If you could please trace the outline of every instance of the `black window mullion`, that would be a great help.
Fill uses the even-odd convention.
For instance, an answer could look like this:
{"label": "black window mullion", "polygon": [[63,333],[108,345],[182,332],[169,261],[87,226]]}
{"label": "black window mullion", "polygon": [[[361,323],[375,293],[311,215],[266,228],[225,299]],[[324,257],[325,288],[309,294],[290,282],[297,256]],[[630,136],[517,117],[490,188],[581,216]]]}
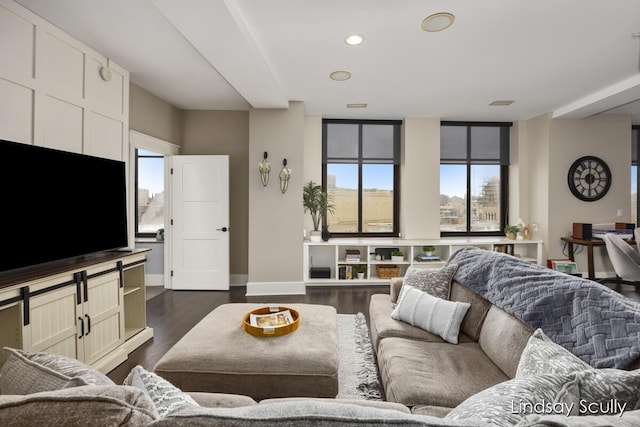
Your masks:
{"label": "black window mullion", "polygon": [[363,125],[359,123],[358,130],[358,233],[363,233],[363,222],[362,218],[363,208],[363,186],[362,174],[363,140]]}
{"label": "black window mullion", "polygon": [[467,164],[467,209],[466,228],[466,232],[469,233],[471,232],[472,203],[471,182],[471,166],[472,162],[471,155],[471,126],[467,126],[467,146],[466,150],[467,158],[466,160]]}

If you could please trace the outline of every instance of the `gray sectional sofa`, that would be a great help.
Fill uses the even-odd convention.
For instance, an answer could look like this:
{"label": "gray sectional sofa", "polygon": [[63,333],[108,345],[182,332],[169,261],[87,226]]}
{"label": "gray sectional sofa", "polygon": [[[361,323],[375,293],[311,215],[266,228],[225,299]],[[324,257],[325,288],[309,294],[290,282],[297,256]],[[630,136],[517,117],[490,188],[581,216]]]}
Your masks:
{"label": "gray sectional sofa", "polygon": [[[410,300],[398,299],[404,280],[392,279],[389,293],[373,295],[370,302],[371,333],[387,402],[300,398],[268,399],[257,402],[248,396],[182,391],[156,374],[141,367],[134,368],[123,385],[115,385],[105,376],[73,359],[41,353],[4,349],[5,362],[0,373],[0,425],[7,426],[115,426],[331,426],[579,426],[640,426],[640,370],[634,370],[640,356],[640,306],[590,281],[575,281],[567,276],[521,262],[506,255],[464,251],[452,258],[457,269],[455,278],[446,289],[447,299],[464,311],[454,344],[448,332],[446,342],[441,336],[392,317]],[[558,345],[537,326],[540,321],[564,346]],[[613,366],[594,369],[583,360]],[[505,277],[507,285],[499,291],[485,285],[494,283],[498,289]],[[512,290],[520,285],[527,286],[513,298]],[[524,406],[547,402],[550,406]],[[557,301],[567,299],[572,307]],[[604,407],[614,401],[619,405]],[[626,363],[626,369],[616,369]]]}

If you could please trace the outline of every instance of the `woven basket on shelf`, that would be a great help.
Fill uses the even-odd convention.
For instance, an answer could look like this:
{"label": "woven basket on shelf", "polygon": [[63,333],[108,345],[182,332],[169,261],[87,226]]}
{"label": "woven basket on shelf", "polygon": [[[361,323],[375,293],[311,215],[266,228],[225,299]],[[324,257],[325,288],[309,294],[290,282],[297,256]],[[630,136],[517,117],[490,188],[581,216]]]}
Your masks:
{"label": "woven basket on shelf", "polygon": [[383,279],[390,279],[395,277],[399,277],[399,267],[396,265],[376,265],[376,269],[378,278]]}

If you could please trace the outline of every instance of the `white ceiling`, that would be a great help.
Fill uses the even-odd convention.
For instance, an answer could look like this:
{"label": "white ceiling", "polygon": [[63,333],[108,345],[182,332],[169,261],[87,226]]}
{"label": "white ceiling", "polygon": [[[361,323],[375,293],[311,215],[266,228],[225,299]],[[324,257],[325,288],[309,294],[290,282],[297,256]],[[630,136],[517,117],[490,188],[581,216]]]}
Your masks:
{"label": "white ceiling", "polygon": [[[502,121],[532,118],[548,112],[555,117],[580,118],[603,112],[633,114],[633,124],[640,124],[640,39],[631,35],[640,32],[640,0],[479,0],[126,0],[20,0],[16,1],[129,70],[131,81],[181,109],[211,109],[286,108],[288,100],[303,101],[306,113],[333,118],[397,119],[410,116],[438,117],[444,120]],[[449,29],[436,33],[423,32],[420,25],[424,18],[439,11],[455,14],[455,22]],[[350,33],[362,34],[366,39],[361,46],[347,46],[343,38]],[[349,70],[353,78],[344,82],[331,81],[328,74],[337,70]],[[511,106],[489,107],[493,100],[516,100]],[[368,103],[367,109],[346,109],[347,103]]]}

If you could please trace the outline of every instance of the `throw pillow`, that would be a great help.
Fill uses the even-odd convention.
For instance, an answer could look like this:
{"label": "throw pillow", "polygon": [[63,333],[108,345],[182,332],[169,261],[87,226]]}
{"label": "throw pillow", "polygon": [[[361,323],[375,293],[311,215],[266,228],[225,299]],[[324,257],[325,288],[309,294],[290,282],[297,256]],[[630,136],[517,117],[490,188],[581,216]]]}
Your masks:
{"label": "throw pillow", "polygon": [[462,420],[474,420],[485,421],[487,425],[503,427],[513,426],[532,413],[557,414],[569,415],[578,405],[576,393],[566,391],[570,389],[575,390],[575,384],[576,379],[574,375],[545,374],[512,379],[484,390],[468,398],[446,415],[443,419]]}
{"label": "throw pillow", "polygon": [[450,298],[450,285],[453,277],[458,267],[455,263],[439,268],[432,269],[430,268],[422,268],[413,266],[409,267],[404,276],[403,283],[425,292],[433,296],[447,300]]}
{"label": "throw pillow", "polygon": [[23,395],[47,391],[53,391],[65,388],[87,385],[116,385],[107,376],[75,359],[69,357],[40,352],[35,352],[4,347],[3,351],[6,360],[0,372],[0,393],[7,394]]}
{"label": "throw pillow", "polygon": [[544,374],[575,374],[579,382],[580,397],[582,404],[580,408],[581,415],[605,415],[613,413],[620,413],[621,409],[632,410],[640,400],[640,370],[629,371],[614,369],[594,369],[563,347],[555,343],[538,328],[530,338],[522,354],[516,373],[516,378],[524,378],[531,375]]}
{"label": "throw pillow", "polygon": [[460,326],[464,317],[470,306],[469,303],[453,301],[449,301],[436,297],[407,285],[403,285],[397,306],[391,314],[392,319],[403,321],[417,327],[438,335],[450,343],[457,344]]}
{"label": "throw pillow", "polygon": [[517,368],[516,377],[518,378],[530,375],[534,375],[546,373],[568,373],[585,369],[591,369],[591,366],[581,360],[563,347],[555,343],[548,337],[544,333],[539,327],[529,339],[527,344],[522,354]]}
{"label": "throw pillow", "polygon": [[135,366],[124,381],[124,385],[132,386],[140,389],[146,392],[153,402],[160,417],[165,417],[171,413],[187,407],[196,406],[200,406],[189,395],[183,392],[168,381],[154,373],[148,371],[140,366]]}

